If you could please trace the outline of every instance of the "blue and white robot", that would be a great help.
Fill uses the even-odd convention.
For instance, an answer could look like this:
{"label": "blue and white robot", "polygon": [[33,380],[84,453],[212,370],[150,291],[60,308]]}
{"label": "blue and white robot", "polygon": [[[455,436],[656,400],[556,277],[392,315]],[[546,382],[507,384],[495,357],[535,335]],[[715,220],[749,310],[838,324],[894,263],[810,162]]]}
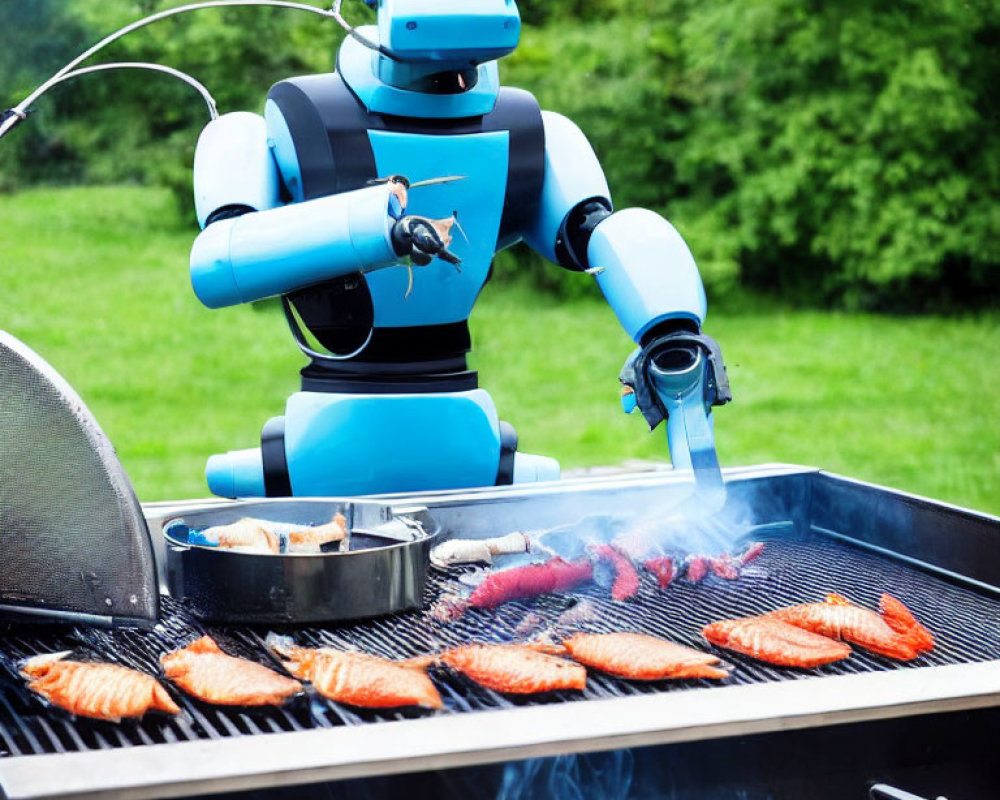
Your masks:
{"label": "blue and white robot", "polygon": [[204,128],[195,155],[194,185],[200,232],[191,252],[191,281],[199,299],[213,309],[280,296],[294,334],[311,362],[301,371],[302,387],[288,399],[284,414],[265,423],[259,447],[212,456],[206,468],[210,490],[224,497],[350,495],[463,488],[557,479],[560,467],[550,458],[516,452],[516,436],[465,362],[470,346],[468,320],[497,252],[522,240],[544,257],[568,269],[592,273],[636,349],[621,373],[626,411],[637,405],[652,427],[665,418],[673,466],[718,473],[710,409],[730,399],[719,347],[701,332],[707,301],[694,259],[676,229],[654,212],[637,208],[615,211],[603,171],[585,135],[570,119],[541,109],[529,92],[499,86],[497,60],[515,50],[521,23],[515,0],[366,0],[377,12],[377,25],[355,29],[339,49],[336,73],[285,79],[271,88],[263,115],[241,112],[223,115]]}

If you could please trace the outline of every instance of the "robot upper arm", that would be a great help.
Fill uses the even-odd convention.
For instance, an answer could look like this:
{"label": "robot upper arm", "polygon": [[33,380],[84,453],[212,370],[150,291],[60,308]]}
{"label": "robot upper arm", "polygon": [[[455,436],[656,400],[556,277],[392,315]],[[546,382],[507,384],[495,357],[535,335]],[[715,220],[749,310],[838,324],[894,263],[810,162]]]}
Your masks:
{"label": "robot upper arm", "polygon": [[223,115],[209,123],[203,130],[199,138],[194,159],[194,191],[197,216],[200,227],[204,228],[211,222],[251,211],[264,211],[281,205],[278,170],[270,150],[265,120],[261,115],[246,112],[235,112]]}
{"label": "robot upper arm", "polygon": [[591,230],[599,221],[611,213],[612,207],[610,192],[602,168],[587,138],[576,124],[558,113],[542,111],[545,136],[545,175],[536,219],[522,237],[532,248],[550,260],[570,269],[586,268],[586,242],[574,244],[574,237],[567,232],[582,228]]}

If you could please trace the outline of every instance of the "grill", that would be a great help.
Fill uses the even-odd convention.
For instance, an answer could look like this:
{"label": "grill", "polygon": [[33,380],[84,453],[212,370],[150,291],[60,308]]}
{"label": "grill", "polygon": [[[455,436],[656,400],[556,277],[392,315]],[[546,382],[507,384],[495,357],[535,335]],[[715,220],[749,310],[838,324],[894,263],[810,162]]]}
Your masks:
{"label": "grill", "polygon": [[[360,711],[311,695],[280,709],[237,710],[212,707],[174,693],[185,713],[177,718],[153,716],[116,725],[73,718],[31,696],[15,673],[18,659],[41,652],[72,650],[75,657],[116,662],[156,675],[159,656],[209,632],[230,653],[273,664],[263,642],[267,628],[205,625],[176,600],[163,601],[160,624],[151,631],[108,631],[77,627],[8,626],[0,631],[0,785],[8,797],[45,797],[63,792],[138,797],[256,787],[490,763],[520,758],[674,743],[1000,706],[1000,595],[995,552],[1000,520],[812,471],[787,467],[728,473],[729,509],[750,518],[743,537],[765,542],[764,552],[736,582],[710,577],[699,585],[677,580],[664,592],[645,574],[637,601],[612,602],[606,589],[593,584],[572,594],[506,604],[492,611],[472,609],[457,621],[443,622],[420,610],[360,622],[286,630],[299,644],[355,648],[398,660],[463,643],[522,640],[517,628],[531,612],[550,622],[572,603],[587,599],[597,613],[571,630],[638,630],[704,649],[699,631],[708,621],[763,612],[837,592],[871,608],[885,590],[902,600],[936,634],[937,648],[908,665],[855,649],[852,658],[811,671],[774,667],[728,652],[722,655],[735,669],[723,686],[707,681],[633,682],[589,672],[587,690],[516,699],[480,687],[444,668],[431,673],[446,705],[443,713]],[[490,537],[516,528],[535,529],[622,509],[666,503],[688,487],[675,476],[654,475],[618,480],[583,481],[556,489],[496,490],[419,498],[449,533]],[[425,609],[462,577],[463,569],[431,570],[425,593]],[[105,776],[98,780],[77,772],[86,765]]]}

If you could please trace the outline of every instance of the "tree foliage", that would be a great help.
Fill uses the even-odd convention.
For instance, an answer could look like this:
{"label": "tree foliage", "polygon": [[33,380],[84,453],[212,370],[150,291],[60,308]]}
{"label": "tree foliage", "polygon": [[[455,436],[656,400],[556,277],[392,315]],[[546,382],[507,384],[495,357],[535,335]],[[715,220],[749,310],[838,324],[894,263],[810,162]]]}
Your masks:
{"label": "tree foliage", "polygon": [[[869,308],[918,309],[1000,299],[1000,139],[995,86],[1000,85],[1000,6],[991,0],[895,1],[744,0],[519,0],[525,26],[520,49],[501,65],[505,82],[533,90],[543,105],[572,117],[588,134],[606,169],[617,208],[643,204],[666,214],[687,237],[713,292],[741,284],[764,287],[811,301]],[[81,79],[38,102],[39,117],[0,145],[0,189],[39,179],[167,182],[189,204],[190,159],[205,110],[188,87],[158,76],[124,74]],[[203,11],[159,23],[108,49],[107,58],[162,61],[195,74],[216,94],[221,110],[260,110],[268,85],[284,76],[331,69],[341,30],[314,15],[258,8]],[[149,0],[32,0],[31,4],[0,0],[0,72],[13,102],[91,40],[151,10],[180,3]],[[347,6],[354,20],[370,18],[360,3]]]}
{"label": "tree foliage", "polygon": [[563,3],[566,12],[584,10],[585,23],[571,27],[556,15],[545,18],[546,28],[527,34],[525,46],[512,58],[508,76],[532,86],[542,101],[576,118],[592,137],[620,202],[650,205],[669,215],[690,240],[708,280],[720,288],[737,281],[817,301],[873,308],[914,309],[1000,299],[1000,141],[996,87],[1000,84],[1000,6],[988,0],[886,3],[870,0],[821,3],[814,0],[748,0],[737,5],[719,0],[653,0],[631,4],[625,12],[610,0],[603,16],[593,3]]}

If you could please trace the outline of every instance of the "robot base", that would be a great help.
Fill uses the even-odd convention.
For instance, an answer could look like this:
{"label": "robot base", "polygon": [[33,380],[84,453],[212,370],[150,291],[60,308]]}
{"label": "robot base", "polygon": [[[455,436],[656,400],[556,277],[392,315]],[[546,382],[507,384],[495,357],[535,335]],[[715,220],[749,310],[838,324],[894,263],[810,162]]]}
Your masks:
{"label": "robot base", "polygon": [[367,495],[411,491],[445,490],[495,485],[499,482],[528,482],[554,480],[559,478],[559,464],[551,458],[505,451],[501,426],[491,396],[481,388],[462,392],[410,394],[348,394],[299,391],[288,399],[285,416],[271,420],[265,428],[262,447],[211,456],[205,470],[211,492],[224,497]]}

